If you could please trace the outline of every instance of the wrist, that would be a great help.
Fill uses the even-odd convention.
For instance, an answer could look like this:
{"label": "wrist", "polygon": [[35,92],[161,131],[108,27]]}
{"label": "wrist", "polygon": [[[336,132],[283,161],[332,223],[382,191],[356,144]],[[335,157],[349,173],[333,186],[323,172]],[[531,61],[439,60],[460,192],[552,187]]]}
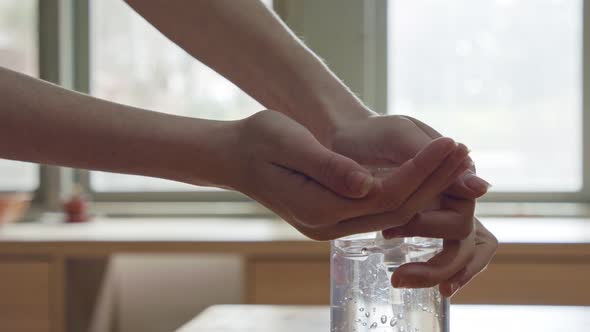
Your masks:
{"label": "wrist", "polygon": [[344,93],[337,94],[323,93],[318,97],[319,111],[324,114],[323,121],[318,121],[316,131],[312,130],[313,133],[324,146],[331,148],[333,143],[334,138],[340,130],[354,125],[376,114],[367,107],[355,96],[344,87]]}
{"label": "wrist", "polygon": [[233,182],[231,178],[234,173],[231,169],[235,163],[233,149],[237,142],[237,121],[218,121],[187,118],[182,118],[175,127],[177,139],[170,142],[167,159],[171,161],[160,171],[161,177],[196,185],[231,189]]}

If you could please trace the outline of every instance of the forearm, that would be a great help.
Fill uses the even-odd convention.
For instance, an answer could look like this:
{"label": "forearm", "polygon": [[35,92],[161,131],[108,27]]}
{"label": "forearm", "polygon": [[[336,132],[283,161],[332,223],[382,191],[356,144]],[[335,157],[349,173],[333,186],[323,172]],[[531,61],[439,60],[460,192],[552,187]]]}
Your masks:
{"label": "forearm", "polygon": [[283,112],[307,127],[321,140],[330,136],[330,132],[340,119],[347,117],[365,116],[367,111],[362,104],[321,61],[313,52],[303,45],[283,23],[258,0],[221,0],[211,1],[177,0],[173,1],[157,0],[128,0],[127,2],[158,29],[196,58],[225,76],[268,108]]}
{"label": "forearm", "polygon": [[197,184],[219,185],[220,170],[218,166],[224,156],[214,147],[223,144],[222,140],[230,139],[230,132],[223,129],[231,123],[187,118],[143,110],[105,101],[63,89],[59,87],[0,67],[0,158],[10,159],[80,168],[158,177]]}

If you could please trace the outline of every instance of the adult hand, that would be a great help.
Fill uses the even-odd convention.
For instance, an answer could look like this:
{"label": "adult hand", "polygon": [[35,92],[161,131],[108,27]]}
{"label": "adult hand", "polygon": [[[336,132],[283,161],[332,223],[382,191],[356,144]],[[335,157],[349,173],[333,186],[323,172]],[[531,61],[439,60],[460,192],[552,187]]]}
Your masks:
{"label": "adult hand", "polygon": [[[443,251],[426,263],[411,263],[400,267],[392,277],[392,284],[397,287],[408,287],[413,288],[439,286],[443,296],[451,296],[486,267],[493,256],[497,247],[497,239],[474,217],[475,199],[488,192],[489,184],[475,175],[475,167],[469,158],[470,168],[462,174],[432,202],[430,208],[419,212],[405,224],[383,231],[385,238],[419,236],[445,239]],[[349,157],[362,164],[377,167],[395,166],[405,162],[435,139],[441,136],[437,131],[416,119],[399,115],[381,116],[370,115],[362,116],[350,121],[340,122],[327,144],[334,151]]]}
{"label": "adult hand", "polygon": [[[307,129],[286,116],[274,111],[264,111],[237,122],[236,138],[227,151],[227,174],[231,174],[225,185],[242,192],[266,206],[311,239],[325,240],[362,232],[377,231],[407,223],[417,212],[422,210],[470,166],[466,161],[468,151],[466,147],[448,138],[440,138],[428,144],[412,158],[384,172],[367,173],[364,168],[352,160],[328,149],[318,142]],[[357,180],[357,174],[361,174],[369,180]]]}

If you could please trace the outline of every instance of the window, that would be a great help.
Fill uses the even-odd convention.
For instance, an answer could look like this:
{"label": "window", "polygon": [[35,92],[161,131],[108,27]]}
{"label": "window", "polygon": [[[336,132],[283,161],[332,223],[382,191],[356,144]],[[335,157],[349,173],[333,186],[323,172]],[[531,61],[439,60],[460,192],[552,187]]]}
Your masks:
{"label": "window", "polygon": [[494,183],[494,190],[504,192],[575,192],[582,188],[582,50],[583,0],[550,0],[528,1],[502,0],[458,0],[452,1],[426,0],[404,1],[388,1],[388,112],[415,116],[447,135],[469,144],[480,175]]}
{"label": "window", "polygon": [[[263,109],[259,104],[226,79],[193,58],[161,34],[121,0],[94,0],[90,2],[91,46],[91,63],[90,67],[91,93],[95,96],[129,105],[187,116],[223,120],[237,119],[245,117]],[[90,183],[93,190],[100,192],[176,191],[196,190],[194,186],[158,179],[99,172],[91,172]]]}
{"label": "window", "polygon": [[[25,73],[29,75],[36,76],[38,72],[37,63],[37,0],[0,0],[0,66]],[[38,187],[39,177],[39,169],[37,165],[0,159],[0,191],[32,191]]]}

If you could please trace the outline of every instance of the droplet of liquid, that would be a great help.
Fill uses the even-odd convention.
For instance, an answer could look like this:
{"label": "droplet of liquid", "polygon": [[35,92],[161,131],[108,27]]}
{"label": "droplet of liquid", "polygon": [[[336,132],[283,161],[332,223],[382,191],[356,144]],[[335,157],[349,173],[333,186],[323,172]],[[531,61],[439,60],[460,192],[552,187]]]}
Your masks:
{"label": "droplet of liquid", "polygon": [[399,332],[404,332],[405,330],[406,329],[402,326],[399,327]]}
{"label": "droplet of liquid", "polygon": [[387,317],[386,315],[382,315],[380,319],[381,323],[384,324],[387,322]]}
{"label": "droplet of liquid", "polygon": [[366,255],[368,252],[367,248],[362,248],[361,250],[361,254],[364,255]]}
{"label": "droplet of liquid", "polygon": [[399,313],[397,316],[399,320],[400,318],[400,320],[404,318],[404,317],[403,313]]}
{"label": "droplet of liquid", "polygon": [[373,329],[377,328],[377,324],[378,326],[377,322],[373,322],[370,327],[372,329]]}
{"label": "droplet of liquid", "polygon": [[367,318],[370,316],[370,312],[366,312],[365,314],[365,318],[366,316]]}
{"label": "droplet of liquid", "polygon": [[362,325],[365,326],[368,324],[365,322],[363,322]]}
{"label": "droplet of liquid", "polygon": [[360,323],[361,321],[360,317],[359,319],[358,317],[355,321],[356,323]]}
{"label": "droplet of liquid", "polygon": [[397,318],[396,320],[393,316],[390,321],[390,326],[393,327],[397,325]]}
{"label": "droplet of liquid", "polygon": [[358,309],[360,310],[358,311],[363,312],[365,310],[364,307],[362,307]]}

